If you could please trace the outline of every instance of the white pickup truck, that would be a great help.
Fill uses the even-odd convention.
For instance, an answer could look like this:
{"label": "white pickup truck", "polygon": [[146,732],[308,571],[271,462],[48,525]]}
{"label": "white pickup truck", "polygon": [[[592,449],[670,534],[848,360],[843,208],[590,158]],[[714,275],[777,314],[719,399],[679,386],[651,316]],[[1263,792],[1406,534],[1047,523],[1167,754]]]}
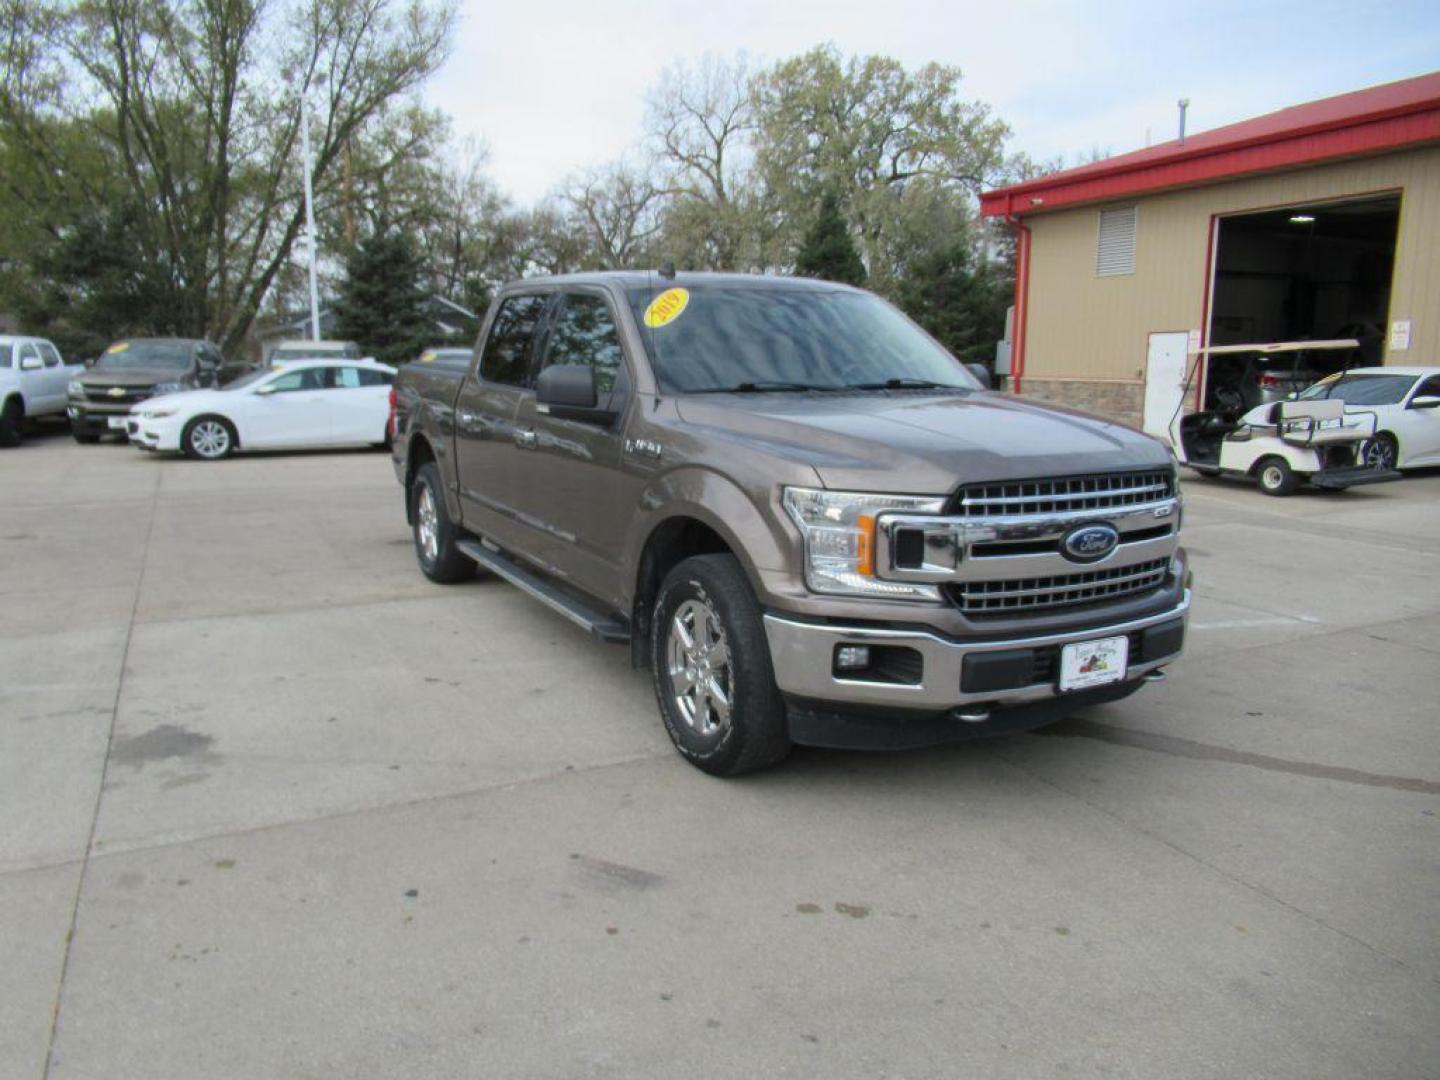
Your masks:
{"label": "white pickup truck", "polygon": [[83,365],[66,365],[54,345],[46,339],[24,336],[0,335],[0,446],[13,446],[19,442],[26,420],[49,415],[65,416],[68,382],[84,370]]}

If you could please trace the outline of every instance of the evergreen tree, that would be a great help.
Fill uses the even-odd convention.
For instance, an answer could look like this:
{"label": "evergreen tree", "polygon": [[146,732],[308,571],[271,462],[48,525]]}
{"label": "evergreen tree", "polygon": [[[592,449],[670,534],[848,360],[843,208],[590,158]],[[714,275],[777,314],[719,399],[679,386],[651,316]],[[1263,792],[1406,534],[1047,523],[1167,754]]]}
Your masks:
{"label": "evergreen tree", "polygon": [[425,294],[420,285],[425,267],[415,243],[405,232],[388,230],[382,225],[370,236],[361,241],[346,260],[346,272],[335,307],[340,338],[358,342],[366,353],[385,363],[397,364],[412,360],[428,343],[434,332],[424,310]]}
{"label": "evergreen tree", "polygon": [[796,258],[795,271],[798,275],[858,285],[863,284],[866,279],[866,270],[850,234],[848,226],[841,212],[839,197],[832,191],[823,196],[817,218],[805,237]]}
{"label": "evergreen tree", "polygon": [[995,344],[1003,335],[1005,313],[1009,298],[1002,275],[991,272],[988,268],[972,269],[969,246],[962,236],[921,254],[912,260],[904,276],[896,283],[894,299],[896,304],[963,362],[990,363],[993,359]]}

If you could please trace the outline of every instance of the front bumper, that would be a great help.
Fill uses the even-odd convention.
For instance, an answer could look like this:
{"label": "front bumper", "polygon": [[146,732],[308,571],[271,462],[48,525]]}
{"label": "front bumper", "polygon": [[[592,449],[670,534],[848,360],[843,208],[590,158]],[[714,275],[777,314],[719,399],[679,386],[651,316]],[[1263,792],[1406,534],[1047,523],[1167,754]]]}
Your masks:
{"label": "front bumper", "polygon": [[[1131,689],[1146,675],[1180,656],[1191,595],[1188,587],[1174,606],[1141,618],[1056,633],[1000,640],[954,640],[927,630],[808,622],[769,612],[764,618],[776,683],[787,698],[851,709],[858,706],[869,712],[944,713],[965,706],[1003,708],[1051,700],[1081,699],[1083,694],[1061,694],[1058,689],[1058,653],[1063,645],[1108,637],[1128,636],[1130,657],[1124,681],[1117,686]],[[846,645],[863,645],[894,661],[878,665],[877,675],[836,673],[836,649]]]}
{"label": "front bumper", "polygon": [[141,449],[163,452],[178,452],[180,448],[180,438],[183,425],[173,417],[161,418],[147,418],[133,413],[128,420],[127,434],[131,444]]}

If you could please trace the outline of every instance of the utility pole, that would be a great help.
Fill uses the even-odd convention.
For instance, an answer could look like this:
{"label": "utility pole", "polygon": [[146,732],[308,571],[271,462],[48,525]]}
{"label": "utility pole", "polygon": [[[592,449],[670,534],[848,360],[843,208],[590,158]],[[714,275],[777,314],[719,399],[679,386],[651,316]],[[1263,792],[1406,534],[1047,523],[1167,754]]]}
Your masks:
{"label": "utility pole", "polygon": [[302,97],[301,105],[302,144],[307,241],[309,261],[309,290],[312,340],[317,341],[321,340],[320,326],[318,309],[317,260],[318,245],[313,207],[312,172],[308,114],[305,102]]}

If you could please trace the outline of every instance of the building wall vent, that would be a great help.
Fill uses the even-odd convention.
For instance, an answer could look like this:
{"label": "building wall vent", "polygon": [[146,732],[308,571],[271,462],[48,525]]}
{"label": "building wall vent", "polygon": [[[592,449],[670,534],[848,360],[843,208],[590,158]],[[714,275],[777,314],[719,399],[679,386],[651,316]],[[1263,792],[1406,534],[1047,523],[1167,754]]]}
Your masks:
{"label": "building wall vent", "polygon": [[1099,220],[1096,272],[1098,277],[1134,274],[1135,265],[1137,207],[1131,206],[1099,211]]}

